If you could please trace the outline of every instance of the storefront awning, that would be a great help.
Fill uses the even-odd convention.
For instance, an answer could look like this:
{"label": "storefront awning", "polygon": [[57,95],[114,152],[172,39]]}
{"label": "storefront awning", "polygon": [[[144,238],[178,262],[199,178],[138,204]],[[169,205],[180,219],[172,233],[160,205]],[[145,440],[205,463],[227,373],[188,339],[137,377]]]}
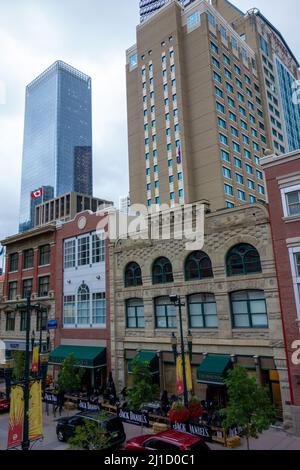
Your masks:
{"label": "storefront awning", "polygon": [[225,385],[226,373],[231,366],[231,357],[227,355],[216,355],[208,354],[198,368],[197,373],[197,379],[198,383],[201,383],[215,385]]}
{"label": "storefront awning", "polygon": [[[141,350],[143,351],[140,351],[136,354],[135,358],[141,361],[142,362],[146,362],[150,364],[150,369],[152,374],[158,373],[159,371],[159,360],[158,356],[156,352],[146,351]],[[132,360],[129,360],[128,365],[128,372],[132,374]]]}
{"label": "storefront awning", "polygon": [[76,366],[84,368],[95,368],[102,367],[106,365],[106,348],[102,347],[76,346],[68,345],[61,345],[50,354],[49,364],[54,365],[61,365],[64,360],[71,354],[74,354],[76,361]]}

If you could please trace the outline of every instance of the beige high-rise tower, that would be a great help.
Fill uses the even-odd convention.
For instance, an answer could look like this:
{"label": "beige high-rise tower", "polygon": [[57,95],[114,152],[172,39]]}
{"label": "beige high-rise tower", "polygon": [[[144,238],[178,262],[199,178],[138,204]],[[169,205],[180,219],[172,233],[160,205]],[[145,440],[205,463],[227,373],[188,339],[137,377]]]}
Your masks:
{"label": "beige high-rise tower", "polygon": [[224,11],[228,21],[206,0],[196,0],[184,9],[177,0],[169,2],[145,22],[137,27],[137,43],[127,51],[127,82],[130,196],[132,204],[141,203],[147,205],[162,204],[189,203],[205,199],[210,201],[213,210],[265,199],[264,175],[259,162],[265,150],[273,146],[267,111],[255,52],[229,23],[231,9]]}

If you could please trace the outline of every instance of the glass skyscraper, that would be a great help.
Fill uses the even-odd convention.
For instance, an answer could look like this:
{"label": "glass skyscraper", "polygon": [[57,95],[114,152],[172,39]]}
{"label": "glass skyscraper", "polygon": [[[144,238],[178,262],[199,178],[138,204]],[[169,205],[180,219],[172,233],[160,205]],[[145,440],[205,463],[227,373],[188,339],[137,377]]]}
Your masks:
{"label": "glass skyscraper", "polygon": [[[151,16],[158,10],[166,4],[170,2],[170,0],[140,0],[140,19],[141,23],[146,20]],[[186,6],[195,0],[177,0],[183,5],[181,6]]]}
{"label": "glass skyscraper", "polygon": [[20,210],[20,223],[19,228],[21,232],[30,229],[33,225],[31,218],[31,194],[38,188],[44,187],[53,188],[52,194],[55,198],[71,190],[92,196],[92,116],[91,93],[91,78],[62,61],[57,61],[26,87],[26,97],[21,191]]}

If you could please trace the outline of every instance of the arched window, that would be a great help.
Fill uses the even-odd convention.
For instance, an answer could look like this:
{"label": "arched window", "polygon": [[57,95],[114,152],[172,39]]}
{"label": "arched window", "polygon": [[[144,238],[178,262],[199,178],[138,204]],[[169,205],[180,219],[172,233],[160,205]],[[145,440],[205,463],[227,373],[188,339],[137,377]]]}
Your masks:
{"label": "arched window", "polygon": [[244,275],[262,272],[260,256],[257,250],[252,245],[246,244],[239,244],[232,248],[228,253],[226,262],[227,268],[227,276]]}
{"label": "arched window", "polygon": [[207,254],[201,251],[195,251],[188,256],[186,260],[185,267],[185,278],[187,281],[192,280],[199,280],[207,278],[213,278],[213,273],[211,261]]}
{"label": "arched window", "polygon": [[250,291],[243,291],[235,292],[230,295],[232,318],[234,328],[268,328],[268,323],[267,308],[264,291]]}
{"label": "arched window", "polygon": [[83,324],[85,325],[90,324],[90,291],[87,285],[83,283],[79,288],[78,290],[77,309],[78,324],[82,325]]}
{"label": "arched window", "polygon": [[159,284],[170,283],[174,281],[173,276],[172,265],[168,258],[162,257],[160,257],[154,262],[152,272],[153,284]]}
{"label": "arched window", "polygon": [[136,263],[135,262],[131,262],[126,266],[125,273],[125,287],[132,287],[141,286],[142,284],[142,275],[140,266]]}

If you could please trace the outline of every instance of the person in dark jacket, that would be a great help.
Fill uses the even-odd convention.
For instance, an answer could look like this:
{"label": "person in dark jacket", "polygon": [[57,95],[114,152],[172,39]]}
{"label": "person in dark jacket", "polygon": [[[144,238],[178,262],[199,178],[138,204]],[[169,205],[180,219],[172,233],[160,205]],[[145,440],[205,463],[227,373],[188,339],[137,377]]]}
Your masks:
{"label": "person in dark jacket", "polygon": [[170,402],[168,397],[168,393],[169,392],[165,391],[162,393],[161,400],[161,407],[162,413],[163,415],[167,415],[167,414],[170,409]]}
{"label": "person in dark jacket", "polygon": [[57,409],[59,410],[59,414],[61,417],[63,407],[64,407],[65,396],[65,392],[63,390],[59,390],[57,396],[57,401],[56,405],[54,409],[54,416],[55,418]]}

